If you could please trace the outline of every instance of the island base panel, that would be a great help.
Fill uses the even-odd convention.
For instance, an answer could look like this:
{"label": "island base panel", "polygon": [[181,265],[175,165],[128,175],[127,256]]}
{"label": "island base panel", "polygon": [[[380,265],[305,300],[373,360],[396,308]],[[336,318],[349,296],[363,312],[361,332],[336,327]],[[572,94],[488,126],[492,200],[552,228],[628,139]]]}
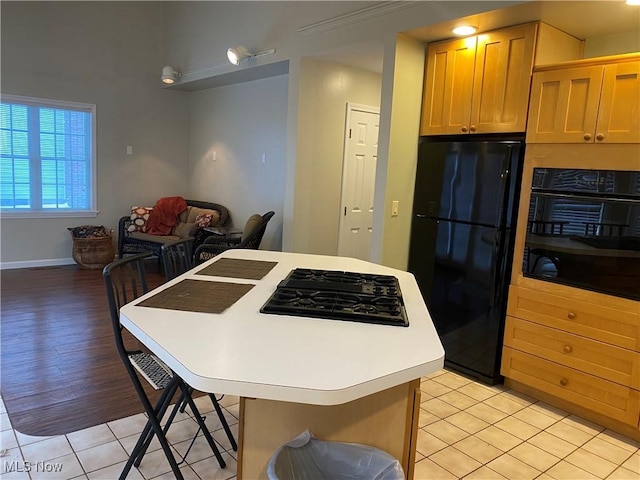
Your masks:
{"label": "island base panel", "polygon": [[382,449],[399,460],[408,479],[413,478],[413,463],[415,459],[415,445],[417,434],[420,399],[420,379],[409,382],[341,405],[325,406],[246,398],[240,400],[240,417],[238,479],[267,479],[266,469],[269,460],[279,446],[308,429],[320,440],[358,443]]}

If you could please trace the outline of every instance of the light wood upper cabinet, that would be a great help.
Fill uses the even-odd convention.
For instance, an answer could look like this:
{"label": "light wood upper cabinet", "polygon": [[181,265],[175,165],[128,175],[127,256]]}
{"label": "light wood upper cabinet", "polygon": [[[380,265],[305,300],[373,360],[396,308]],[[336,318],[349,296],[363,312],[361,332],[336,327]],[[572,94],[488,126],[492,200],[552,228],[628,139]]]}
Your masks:
{"label": "light wood upper cabinet", "polygon": [[471,113],[469,129],[470,133],[519,132],[525,131],[531,74],[533,65],[536,30],[536,24],[526,24],[479,35],[476,48],[475,67]]}
{"label": "light wood upper cabinet", "polygon": [[635,62],[614,64],[605,66],[595,138],[596,142],[625,143],[640,143],[640,60]]}
{"label": "light wood upper cabinet", "polygon": [[475,36],[467,38],[433,44],[428,49],[421,128],[421,135],[433,135],[457,133],[467,133],[469,129],[469,123],[471,112],[471,99],[473,88],[475,62],[476,40]]}
{"label": "light wood upper cabinet", "polygon": [[[640,143],[640,61],[633,59],[639,56],[625,56],[616,63],[605,63],[599,60],[574,62],[574,66],[566,65],[544,67],[534,73],[531,92],[531,99],[526,139],[528,143]],[[606,62],[616,61],[609,58]]]}
{"label": "light wood upper cabinet", "polygon": [[[420,135],[463,134],[509,132],[525,132],[531,75],[536,58],[573,59],[579,52],[579,41],[545,24],[530,23],[484,33],[476,36],[429,44],[427,51]],[[554,54],[550,56],[538,51],[541,45],[549,46],[553,42]],[[540,42],[541,37],[550,41]]]}

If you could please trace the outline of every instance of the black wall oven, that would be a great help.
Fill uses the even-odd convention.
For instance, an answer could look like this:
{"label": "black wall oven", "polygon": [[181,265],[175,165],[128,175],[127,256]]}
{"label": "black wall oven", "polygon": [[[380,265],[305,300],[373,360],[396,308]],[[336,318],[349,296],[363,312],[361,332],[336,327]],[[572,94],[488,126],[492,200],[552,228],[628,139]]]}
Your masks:
{"label": "black wall oven", "polygon": [[640,171],[562,169],[564,168],[534,168],[523,262],[523,275],[530,277],[632,299],[640,300]]}

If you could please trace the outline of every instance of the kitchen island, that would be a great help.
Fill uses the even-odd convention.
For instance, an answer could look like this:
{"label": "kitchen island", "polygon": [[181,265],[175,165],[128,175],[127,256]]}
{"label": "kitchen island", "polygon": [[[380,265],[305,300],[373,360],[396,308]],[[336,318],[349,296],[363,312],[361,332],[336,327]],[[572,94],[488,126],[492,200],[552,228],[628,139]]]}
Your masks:
{"label": "kitchen island", "polygon": [[[419,378],[443,367],[444,351],[413,276],[409,273],[350,258],[249,250],[230,250],[125,306],[121,309],[121,323],[135,336],[196,390],[240,396],[238,478],[265,478],[268,459],[280,445],[308,428],[320,439],[361,443],[381,448],[399,459],[408,477],[412,477],[420,399]],[[282,280],[295,268],[321,269],[394,276],[398,279],[409,327],[382,325],[291,315],[266,314],[259,312]],[[244,290],[221,314],[196,311],[201,302],[195,289],[193,295],[182,293],[183,305],[160,308],[152,306],[154,299],[186,283],[209,288],[208,298],[223,298],[229,287]],[[272,266],[260,279],[251,279],[251,268],[214,272],[216,262],[250,261],[251,266]],[[218,296],[215,290],[221,286],[227,290]]]}

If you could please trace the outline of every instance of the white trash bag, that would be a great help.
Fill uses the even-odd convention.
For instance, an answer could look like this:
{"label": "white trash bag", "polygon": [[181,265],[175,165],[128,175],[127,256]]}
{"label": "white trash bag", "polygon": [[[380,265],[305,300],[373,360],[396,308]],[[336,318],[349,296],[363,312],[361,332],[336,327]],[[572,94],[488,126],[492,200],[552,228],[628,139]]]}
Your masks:
{"label": "white trash bag", "polygon": [[361,444],[324,441],[317,439],[307,430],[280,447],[272,456],[267,467],[267,475],[270,480],[319,480],[323,479],[332,480],[401,480],[405,478],[400,462],[383,450]]}

